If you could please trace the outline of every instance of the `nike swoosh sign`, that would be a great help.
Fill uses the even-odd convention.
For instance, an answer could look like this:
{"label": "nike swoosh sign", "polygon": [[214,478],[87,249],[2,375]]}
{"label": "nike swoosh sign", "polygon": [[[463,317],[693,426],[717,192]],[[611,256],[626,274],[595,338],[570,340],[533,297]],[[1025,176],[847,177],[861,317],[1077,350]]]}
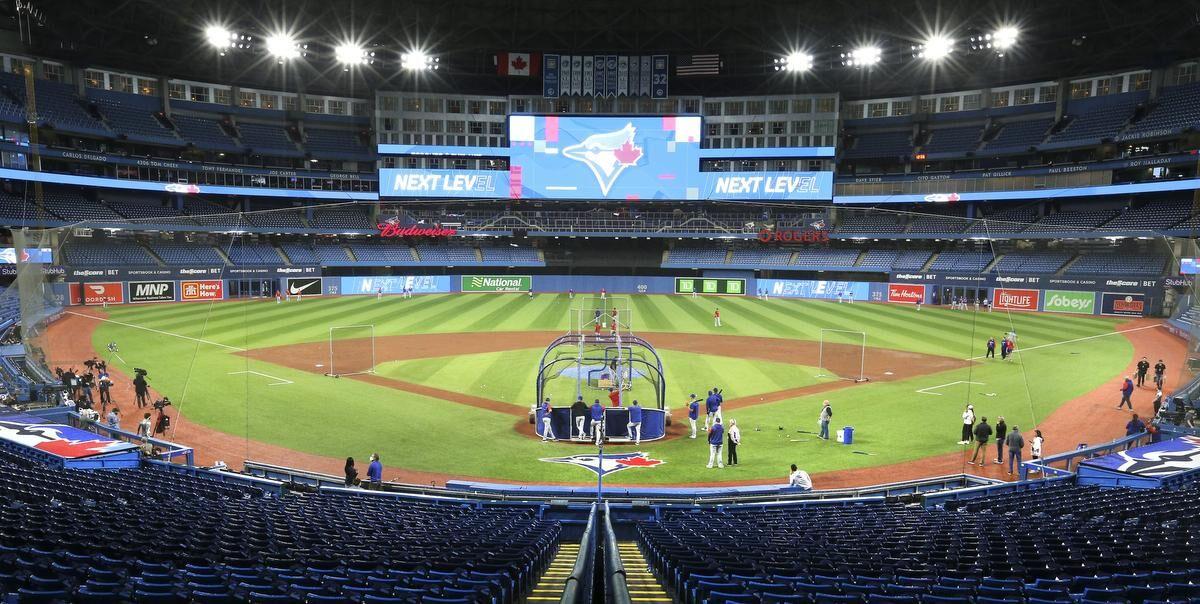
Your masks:
{"label": "nike swoosh sign", "polygon": [[289,289],[290,293],[293,295],[298,295],[302,293],[317,283],[317,281],[312,281],[302,287],[298,288],[293,284]]}

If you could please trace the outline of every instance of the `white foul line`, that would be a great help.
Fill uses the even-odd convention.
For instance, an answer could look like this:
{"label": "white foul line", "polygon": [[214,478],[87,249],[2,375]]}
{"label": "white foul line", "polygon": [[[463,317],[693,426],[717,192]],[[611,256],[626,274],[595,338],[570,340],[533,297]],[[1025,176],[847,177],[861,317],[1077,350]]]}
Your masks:
{"label": "white foul line", "polygon": [[227,345],[212,341],[183,335],[160,330],[137,325],[106,318],[97,317],[72,311],[65,311],[68,314],[100,321],[113,323],[119,325],[151,332],[163,335],[179,338],[220,347],[240,352],[244,352],[247,349]]}
{"label": "white foul line", "polygon": [[[1155,328],[1162,327],[1162,324],[1146,326],[1141,327],[1089,336],[1063,341],[1039,345],[1026,348],[1016,348],[1013,354],[1071,343],[1115,335]],[[985,358],[986,354],[966,359],[963,360],[976,360]]]}
{"label": "white foul line", "polygon": [[267,374],[251,370],[243,371],[231,372],[227,375],[253,374],[269,379],[276,380],[276,383],[267,384],[267,386],[272,386],[293,384],[293,381],[288,380]]}
{"label": "white foul line", "polygon": [[948,383],[921,389],[915,392],[930,395],[942,396],[942,393],[930,392],[929,391],[959,384],[964,384],[985,385],[984,383],[971,381],[956,381]]}

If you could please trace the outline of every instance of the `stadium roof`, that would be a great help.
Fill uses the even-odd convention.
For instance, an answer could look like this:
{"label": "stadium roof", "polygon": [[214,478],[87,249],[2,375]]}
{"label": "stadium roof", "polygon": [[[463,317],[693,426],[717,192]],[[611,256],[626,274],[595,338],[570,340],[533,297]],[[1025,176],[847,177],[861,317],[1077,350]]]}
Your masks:
{"label": "stadium roof", "polygon": [[[880,97],[963,89],[1157,66],[1195,55],[1200,47],[1200,3],[1150,0],[975,0],[935,2],[910,0],[740,1],[657,0],[651,1],[523,0],[29,0],[42,16],[26,38],[28,52],[79,64],[251,87],[363,96],[372,88],[495,94],[540,94],[539,78],[497,77],[493,56],[504,51],[557,52],[567,54],[720,54],[722,65],[719,76],[677,77],[672,69],[671,93],[716,95],[840,91],[848,98]],[[967,38],[1008,22],[1016,24],[1022,33],[1019,45],[1001,59],[988,51],[972,55],[960,49]],[[204,26],[215,23],[255,36],[258,48],[220,56],[205,44]],[[910,45],[935,31],[959,40],[960,50],[935,68],[911,57]],[[309,46],[307,57],[281,66],[263,52],[261,42],[271,33],[284,29]],[[333,58],[333,46],[350,39],[376,52],[381,62],[346,72]],[[869,70],[839,67],[838,53],[865,42],[884,48],[884,63]],[[398,54],[418,47],[441,58],[442,70],[407,74],[398,68]],[[774,72],[772,60],[799,48],[814,55],[815,70],[803,75]],[[17,29],[12,3],[4,3],[9,25]]]}

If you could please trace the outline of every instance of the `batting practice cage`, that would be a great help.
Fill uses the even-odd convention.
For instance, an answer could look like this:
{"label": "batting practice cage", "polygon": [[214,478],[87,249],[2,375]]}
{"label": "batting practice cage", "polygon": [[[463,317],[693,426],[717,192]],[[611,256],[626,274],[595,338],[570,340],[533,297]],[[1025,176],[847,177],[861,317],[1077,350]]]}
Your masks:
{"label": "batting practice cage", "polygon": [[[647,415],[641,440],[660,439],[665,431],[666,387],[664,368],[660,357],[651,343],[633,333],[632,316],[628,297],[582,297],[570,310],[570,330],[548,345],[541,358],[536,376],[537,401],[543,401],[547,396],[569,421],[569,405],[581,398],[589,405],[598,399],[606,408],[606,433],[611,441],[625,437],[625,411],[636,399]],[[571,434],[570,430],[561,433],[556,427],[555,434]],[[621,420],[614,419],[615,414],[621,414]],[[614,397],[618,406],[612,406]]]}
{"label": "batting practice cage", "polygon": [[332,326],[329,331],[328,352],[329,363],[326,375],[336,377],[370,373],[374,373],[376,365],[375,352],[375,325],[364,324],[363,325]]}

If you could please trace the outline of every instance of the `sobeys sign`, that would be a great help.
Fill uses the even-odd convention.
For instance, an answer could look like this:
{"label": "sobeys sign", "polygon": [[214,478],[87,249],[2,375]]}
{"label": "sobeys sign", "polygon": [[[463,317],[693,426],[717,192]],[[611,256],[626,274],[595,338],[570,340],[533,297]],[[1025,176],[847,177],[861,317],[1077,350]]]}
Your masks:
{"label": "sobeys sign", "polygon": [[462,275],[461,280],[461,292],[526,292],[532,287],[532,277],[527,275],[521,276],[474,276]]}
{"label": "sobeys sign", "polygon": [[1047,290],[1044,294],[1043,311],[1083,314],[1095,314],[1095,292],[1053,290]]}

